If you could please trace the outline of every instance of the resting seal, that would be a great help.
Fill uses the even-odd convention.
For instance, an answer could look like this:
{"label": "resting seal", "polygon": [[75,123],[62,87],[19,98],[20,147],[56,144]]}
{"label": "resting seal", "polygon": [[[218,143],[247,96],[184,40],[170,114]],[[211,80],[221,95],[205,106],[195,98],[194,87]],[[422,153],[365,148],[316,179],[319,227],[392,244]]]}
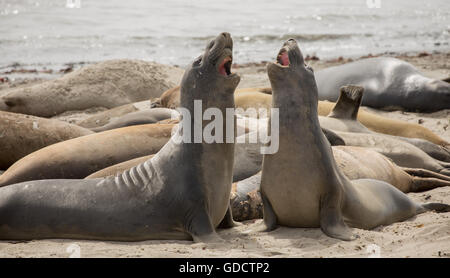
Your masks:
{"label": "resting seal", "polygon": [[380,225],[385,225],[404,220],[430,209],[450,211],[450,206],[443,204],[418,204],[412,201],[403,193],[388,183],[371,179],[362,179],[351,181],[343,175],[337,166],[332,154],[331,148],[320,129],[317,111],[318,101],[318,92],[312,69],[306,66],[302,54],[295,41],[291,39],[285,43],[278,56],[278,63],[272,63],[266,66],[273,91],[273,108],[279,108],[279,136],[280,148],[276,154],[264,154],[261,182],[261,195],[263,203],[265,229],[272,230],[278,225],[293,227],[319,227],[329,236],[344,240],[352,240],[356,237],[348,226],[366,229],[371,229]]}
{"label": "resting seal", "polygon": [[0,169],[6,169],[18,160],[31,153],[45,147],[59,142],[86,135],[93,134],[90,130],[71,124],[57,120],[48,119],[15,113],[6,112],[0,111]]}
{"label": "resting seal", "polygon": [[129,126],[147,124],[156,123],[163,120],[168,119],[174,119],[178,118],[179,114],[176,110],[169,109],[165,108],[154,108],[149,110],[132,112],[111,120],[110,122],[103,126],[92,128],[89,130],[96,132],[100,132],[113,129]]}
{"label": "resting seal", "polygon": [[450,86],[447,82],[426,77],[413,66],[406,62],[395,58],[385,57],[377,57],[357,61],[337,66],[327,68],[317,72],[316,77],[320,100],[336,101],[338,97],[337,93],[340,87],[350,83],[365,87],[365,94],[361,104],[371,107],[386,109],[402,109],[412,111],[432,112],[450,108]]}
{"label": "resting seal", "polygon": [[[440,137],[427,128],[415,123],[410,123],[405,121],[392,119],[374,114],[363,110],[359,110],[358,115],[358,120],[366,127],[373,131],[386,134],[411,138],[421,138],[442,146],[450,145],[450,143]],[[236,90],[235,97],[235,102],[236,108],[248,109],[249,108],[261,108],[270,109],[272,104],[271,88],[246,88]],[[152,107],[164,107],[173,109],[179,106],[179,88],[175,87],[165,92],[159,99],[152,103]],[[330,113],[335,105],[335,103],[327,101],[319,101],[318,110],[319,115],[326,116]]]}
{"label": "resting seal", "polygon": [[177,68],[150,62],[123,59],[106,61],[84,67],[55,80],[51,80],[25,87],[11,89],[0,97],[0,110],[44,117],[50,117],[67,111],[84,110],[95,107],[111,108],[130,103],[160,96],[164,91],[178,84],[182,74],[182,70]]}
{"label": "resting seal", "polygon": [[[178,143],[184,123],[180,127],[166,145],[151,159],[118,176],[104,179],[78,180],[51,180],[24,182],[0,188],[0,239],[70,238],[129,241],[156,239],[192,239],[205,242],[220,240],[214,229],[225,219],[223,225],[229,227],[232,223],[229,207],[229,199],[231,188],[234,143]],[[239,76],[232,74],[221,75],[223,71],[230,73],[232,49],[232,41],[229,33],[222,33],[208,45],[205,51],[186,71],[181,84],[181,105],[194,115],[194,100],[202,100],[202,109],[215,106],[224,113],[226,108],[234,108],[233,93],[240,80]],[[195,129],[193,116],[186,128]],[[176,167],[177,175],[172,174]]]}
{"label": "resting seal", "polygon": [[48,179],[81,179],[92,173],[118,163],[142,156],[156,153],[169,141],[174,125],[168,124],[151,124],[126,127],[80,137],[57,143],[38,150],[24,157],[13,164],[0,178],[0,187],[7,185],[26,181]]}
{"label": "resting seal", "polygon": [[423,139],[411,138],[381,134],[370,130],[358,121],[357,116],[363,95],[364,87],[353,85],[347,85],[340,88],[340,93],[339,98],[333,109],[327,117],[319,116],[319,120],[321,127],[327,128],[335,131],[374,134],[391,138],[391,139],[404,141],[419,148],[433,158],[446,162],[450,162],[450,152],[447,148],[433,143]]}

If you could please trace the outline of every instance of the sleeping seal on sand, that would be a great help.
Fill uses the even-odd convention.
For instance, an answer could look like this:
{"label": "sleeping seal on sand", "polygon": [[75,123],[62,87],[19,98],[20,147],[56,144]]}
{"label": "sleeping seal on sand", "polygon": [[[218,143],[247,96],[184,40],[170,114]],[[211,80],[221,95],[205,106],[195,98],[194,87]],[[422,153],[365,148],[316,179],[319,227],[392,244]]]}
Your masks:
{"label": "sleeping seal on sand", "polygon": [[337,93],[340,87],[348,84],[354,84],[364,87],[365,93],[362,103],[363,105],[381,109],[402,109],[410,111],[415,111],[432,112],[450,108],[450,86],[447,82],[426,77],[412,65],[404,61],[395,58],[385,57],[377,57],[357,61],[324,69],[317,72],[316,77],[320,100],[336,101],[339,96]]}

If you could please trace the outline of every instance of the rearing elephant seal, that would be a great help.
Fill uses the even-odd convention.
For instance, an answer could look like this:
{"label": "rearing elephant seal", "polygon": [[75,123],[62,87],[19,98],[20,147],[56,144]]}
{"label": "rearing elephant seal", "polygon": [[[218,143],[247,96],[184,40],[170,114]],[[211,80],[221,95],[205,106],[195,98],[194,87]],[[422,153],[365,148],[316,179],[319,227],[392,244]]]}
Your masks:
{"label": "rearing elephant seal", "polygon": [[413,66],[406,62],[395,58],[385,57],[378,57],[361,60],[342,65],[327,68],[317,72],[316,76],[320,100],[336,101],[339,95],[337,93],[339,88],[347,84],[355,84],[365,87],[365,95],[361,103],[369,107],[388,109],[403,109],[413,111],[433,112],[439,110],[450,108],[450,85],[446,82],[426,77]]}
{"label": "rearing elephant seal", "polygon": [[[215,230],[229,211],[229,198],[231,189],[234,143],[184,143],[181,139],[183,129],[194,131],[194,117],[179,124],[179,128],[168,143],[151,159],[129,170],[118,176],[104,179],[80,180],[51,180],[24,182],[0,188],[0,239],[70,238],[106,240],[135,241],[153,239],[193,239],[197,241],[210,241],[220,239]],[[232,41],[229,33],[222,33],[208,45],[204,53],[186,70],[182,82],[181,105],[194,115],[194,100],[202,100],[202,109],[214,107],[224,112],[226,108],[234,108],[233,93],[240,80],[239,76],[230,73],[232,54]],[[227,215],[225,224],[232,225],[231,215]],[[201,120],[203,127],[207,124]],[[173,172],[176,167],[177,175]]]}
{"label": "rearing elephant seal", "polygon": [[289,39],[278,54],[278,63],[272,63],[266,66],[273,91],[273,107],[279,109],[279,150],[276,154],[264,154],[261,182],[261,195],[263,203],[264,221],[267,230],[273,230],[277,224],[292,227],[319,227],[329,236],[344,240],[352,240],[356,237],[348,226],[366,229],[370,229],[380,225],[385,225],[404,220],[431,209],[450,212],[450,206],[443,204],[418,204],[412,201],[403,193],[388,183],[371,179],[362,179],[351,181],[341,173],[334,160],[330,145],[321,131],[318,118],[318,93],[313,71],[306,66],[301,52],[294,39]]}

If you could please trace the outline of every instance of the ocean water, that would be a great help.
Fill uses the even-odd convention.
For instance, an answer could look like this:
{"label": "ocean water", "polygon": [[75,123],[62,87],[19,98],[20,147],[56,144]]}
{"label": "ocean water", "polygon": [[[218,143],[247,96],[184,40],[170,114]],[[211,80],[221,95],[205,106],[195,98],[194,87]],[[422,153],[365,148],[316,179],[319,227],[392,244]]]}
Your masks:
{"label": "ocean water", "polygon": [[92,62],[116,58],[134,58],[176,65],[184,66],[200,54],[208,41],[222,31],[230,32],[234,40],[234,63],[243,63],[273,60],[284,40],[292,37],[298,40],[304,54],[315,55],[321,58],[350,57],[388,52],[450,51],[450,0],[350,0],[344,1],[322,0],[287,0],[283,1],[265,0],[229,0],[225,1],[201,0],[167,0],[161,1],[139,0],[0,0],[0,70],[16,65],[26,66],[59,67],[67,63]]}

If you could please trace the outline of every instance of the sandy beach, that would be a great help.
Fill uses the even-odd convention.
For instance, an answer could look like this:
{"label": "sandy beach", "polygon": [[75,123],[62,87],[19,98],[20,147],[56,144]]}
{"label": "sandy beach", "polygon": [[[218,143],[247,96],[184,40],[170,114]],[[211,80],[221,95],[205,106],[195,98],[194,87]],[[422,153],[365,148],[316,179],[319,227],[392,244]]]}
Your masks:
{"label": "sandy beach", "polygon": [[[15,242],[11,241],[0,241],[0,257],[67,257],[71,256],[92,257],[235,257],[366,257],[370,256],[391,257],[450,257],[450,213],[442,213],[426,212],[406,221],[368,231],[358,229],[354,231],[360,236],[356,241],[346,242],[327,237],[318,229],[297,229],[282,227],[268,233],[245,233],[263,220],[247,221],[234,228],[226,230],[219,230],[219,234],[227,242],[215,244],[194,243],[189,241],[164,241],[118,242],[50,239]],[[365,107],[363,108],[388,117],[421,124],[450,142],[450,109],[428,114],[396,111],[386,112]],[[395,55],[417,66],[427,76],[442,79],[450,76],[450,53],[433,54],[423,53],[411,55]],[[243,77],[239,87],[269,87],[264,62],[233,66],[235,71]],[[408,193],[409,197],[418,202],[437,202],[450,203],[450,188],[446,187],[420,193]],[[101,111],[99,110],[70,112],[55,117],[69,122],[75,122]],[[343,58],[331,60],[311,60],[307,62],[316,70],[350,61]],[[42,81],[33,79],[4,83],[0,85],[0,95],[3,89]]]}

